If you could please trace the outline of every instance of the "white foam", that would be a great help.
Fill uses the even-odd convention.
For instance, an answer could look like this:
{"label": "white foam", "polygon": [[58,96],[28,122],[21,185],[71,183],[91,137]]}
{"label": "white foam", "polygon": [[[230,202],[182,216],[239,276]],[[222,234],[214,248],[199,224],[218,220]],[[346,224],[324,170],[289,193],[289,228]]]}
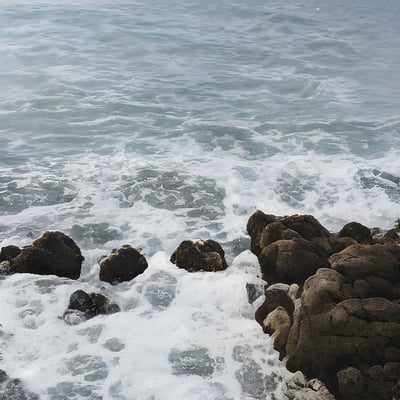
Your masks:
{"label": "white foam", "polygon": [[[268,350],[271,339],[265,335],[252,317],[254,310],[248,303],[245,287],[246,282],[258,280],[254,274],[257,269],[255,257],[243,252],[226,271],[218,273],[189,273],[170,264],[165,253],[157,253],[149,261],[149,268],[132,282],[113,287],[94,279],[90,282],[68,280],[55,277],[40,277],[24,274],[7,277],[2,283],[0,306],[4,311],[2,317],[2,329],[5,334],[3,344],[3,366],[11,376],[20,378],[43,399],[51,398],[46,391],[62,382],[74,382],[86,386],[92,385],[103,398],[130,398],[157,399],[183,398],[190,393],[193,399],[240,398],[252,398],[244,393],[236,378],[239,370],[248,368],[252,359],[260,380],[252,383],[263,390],[265,376],[275,376],[276,386],[274,392],[279,398],[282,394],[282,383],[279,377],[287,374],[274,351]],[[60,319],[67,305],[69,296],[77,288],[89,291],[99,291],[109,294],[122,308],[122,312],[107,316],[99,316],[75,326],[68,326]],[[213,372],[204,376],[190,373],[177,374],[173,371],[181,367],[170,359],[173,351],[194,351],[202,348],[211,361]],[[168,290],[176,295],[167,307],[155,308],[146,294],[154,276],[160,272],[170,277]],[[110,339],[122,344],[123,350],[114,352],[103,347]],[[245,347],[250,353],[240,360],[234,358],[234,352]],[[102,371],[107,377],[92,381],[89,374]],[[119,395],[111,396],[109,391],[118,381],[120,386]]]}

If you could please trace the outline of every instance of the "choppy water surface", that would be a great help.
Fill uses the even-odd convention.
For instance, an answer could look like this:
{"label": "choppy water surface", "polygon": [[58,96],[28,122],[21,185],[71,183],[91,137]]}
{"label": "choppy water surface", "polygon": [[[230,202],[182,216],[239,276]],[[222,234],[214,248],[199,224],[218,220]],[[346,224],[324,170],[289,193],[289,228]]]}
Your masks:
{"label": "choppy water surface", "polygon": [[[400,42],[399,7],[396,1],[321,2],[243,1],[69,1],[1,1],[0,6],[0,244],[25,245],[45,230],[60,230],[74,237],[86,257],[82,278],[77,282],[26,276],[11,277],[1,282],[2,352],[4,368],[46,399],[82,398],[105,399],[215,399],[282,398],[282,368],[267,339],[252,319],[253,309],[246,302],[245,283],[257,279],[257,261],[247,253],[246,219],[256,207],[273,214],[312,213],[331,231],[352,220],[389,229],[399,215],[400,94]],[[197,237],[218,239],[226,249],[230,267],[225,273],[192,275],[176,270],[167,259],[180,240]],[[151,267],[138,281],[112,288],[98,282],[96,259],[124,242],[143,248]],[[75,289],[103,290],[114,296],[124,312],[67,328],[59,318]]]}

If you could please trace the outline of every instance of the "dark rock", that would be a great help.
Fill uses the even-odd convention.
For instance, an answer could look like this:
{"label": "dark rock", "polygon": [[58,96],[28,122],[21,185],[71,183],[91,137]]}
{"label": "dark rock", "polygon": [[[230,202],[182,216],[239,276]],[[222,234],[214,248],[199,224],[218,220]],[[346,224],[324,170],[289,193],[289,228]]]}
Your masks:
{"label": "dark rock", "polygon": [[125,281],[129,281],[141,274],[148,268],[148,264],[144,256],[137,250],[128,245],[124,245],[117,249],[113,249],[111,254],[99,260],[100,270],[99,276],[100,280],[114,284]]}
{"label": "dark rock", "polygon": [[357,222],[351,222],[347,224],[346,224],[339,233],[340,238],[341,237],[349,237],[360,243],[366,244],[368,243],[372,243],[373,240],[372,235],[370,229],[363,225]]}
{"label": "dark rock", "polygon": [[72,325],[76,324],[100,314],[112,314],[121,311],[120,307],[108,297],[99,293],[91,293],[89,294],[82,290],[78,290],[71,294],[68,307],[63,316],[64,321],[69,324]]}
{"label": "dark rock", "polygon": [[257,284],[251,283],[246,283],[246,288],[247,296],[249,304],[253,304],[264,292],[264,285]]}
{"label": "dark rock", "polygon": [[386,239],[399,241],[400,240],[399,231],[397,229],[393,228],[394,229],[389,230],[384,234],[383,238]]}
{"label": "dark rock", "polygon": [[96,315],[96,305],[92,298],[89,294],[82,290],[76,290],[70,297],[68,309],[73,310],[77,310],[87,314],[88,317],[92,317]]}
{"label": "dark rock", "polygon": [[[248,219],[247,230],[251,238],[251,249],[258,256],[264,279],[269,283],[281,282],[302,284],[307,277],[311,275],[320,267],[326,266],[326,260],[332,252],[332,239],[328,231],[313,217],[309,215],[277,216],[267,215],[258,210]],[[337,247],[341,245],[337,239],[334,243]]]}
{"label": "dark rock", "polygon": [[221,246],[216,242],[212,240],[208,240],[204,241],[200,240],[186,240],[181,243],[171,256],[170,261],[178,266],[178,268],[182,268],[190,272],[205,271],[220,271],[227,268],[227,264],[225,260],[225,254]]}
{"label": "dark rock", "polygon": [[25,389],[23,383],[18,379],[14,379],[10,378],[6,372],[0,369],[0,400],[39,400],[39,397],[37,395],[30,392]]}
{"label": "dark rock", "polygon": [[13,245],[9,245],[1,248],[0,257],[0,262],[5,261],[10,261],[21,253],[21,249],[18,247]]}
{"label": "dark rock", "polygon": [[310,215],[291,215],[293,216],[283,217],[280,218],[286,227],[293,230],[297,232],[304,238],[311,241],[316,238],[325,237],[329,237],[329,231],[321,225],[319,221]]}
{"label": "dark rock", "polygon": [[45,232],[44,234],[32,242],[32,245],[24,247],[18,256],[11,260],[11,272],[40,274],[41,275],[50,275],[50,274],[73,279],[78,279],[80,275],[82,262],[84,259],[79,248],[72,239],[61,232]]}
{"label": "dark rock", "polygon": [[364,373],[358,369],[353,367],[349,367],[340,371],[337,373],[338,383],[338,392],[342,400],[362,399],[366,398],[370,399],[391,400],[400,400],[400,394],[397,387],[400,383],[400,363],[386,363],[384,366],[380,365],[375,365],[371,367]]}
{"label": "dark rock", "polygon": [[268,215],[259,210],[251,215],[248,221],[246,228],[248,233],[251,238],[251,250],[254,254],[258,256],[261,251],[260,243],[261,235],[263,231],[264,227],[271,223],[276,221],[276,217],[273,215]]}

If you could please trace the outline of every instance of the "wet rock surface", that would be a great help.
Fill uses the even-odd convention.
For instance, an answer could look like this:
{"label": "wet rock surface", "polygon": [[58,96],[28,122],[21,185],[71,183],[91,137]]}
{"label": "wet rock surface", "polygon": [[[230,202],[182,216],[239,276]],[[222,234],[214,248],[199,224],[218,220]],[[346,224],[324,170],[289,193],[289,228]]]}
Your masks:
{"label": "wet rock surface", "polygon": [[112,284],[116,284],[120,282],[129,281],[141,274],[148,268],[148,264],[145,258],[141,252],[127,244],[116,249],[113,249],[110,255],[103,257],[99,260],[100,270],[99,278],[103,281],[108,282]]}
{"label": "wet rock surface", "polygon": [[80,275],[82,263],[84,259],[79,248],[73,240],[62,232],[55,231],[53,232],[48,231],[33,241],[31,245],[22,248],[18,255],[10,259],[10,273],[28,273],[44,275],[55,275],[72,279],[78,279]]}
{"label": "wet rock surface", "polygon": [[78,290],[71,294],[68,307],[63,316],[64,321],[70,325],[74,325],[101,314],[108,315],[106,314],[111,314],[121,311],[120,307],[107,296],[99,293],[91,293],[89,294],[82,290]]}
{"label": "wet rock surface", "polygon": [[205,241],[201,240],[188,240],[181,242],[170,258],[170,261],[178,267],[186,270],[190,272],[205,271],[220,271],[227,268],[224,251],[220,245],[215,241],[209,239]]}
{"label": "wet rock surface", "polygon": [[206,348],[193,348],[195,349],[183,350],[173,349],[169,355],[168,359],[171,364],[173,374],[178,375],[197,375],[203,377],[210,377],[213,375],[216,361],[210,357]]}
{"label": "wet rock surface", "polygon": [[6,372],[0,369],[0,400],[39,400],[39,397],[35,394],[31,393],[25,389],[23,383],[18,379],[14,379],[10,378]]}
{"label": "wet rock surface", "polygon": [[[256,318],[265,332],[274,335],[274,348],[279,351],[281,358],[287,357],[287,367],[291,372],[302,371],[309,379],[318,377],[338,399],[345,400],[360,398],[367,400],[379,399],[386,400],[400,399],[400,242],[394,239],[387,240],[373,239],[369,229],[355,222],[348,224],[337,234],[330,234],[311,216],[276,217],[257,212],[249,219],[248,230],[252,238],[252,248],[259,259],[264,278],[270,283],[280,280],[285,283],[299,282],[302,292],[300,299],[290,305],[283,291],[270,290],[265,292],[265,301],[256,312]],[[294,398],[324,398],[325,394],[316,396],[316,388],[309,387]]]}

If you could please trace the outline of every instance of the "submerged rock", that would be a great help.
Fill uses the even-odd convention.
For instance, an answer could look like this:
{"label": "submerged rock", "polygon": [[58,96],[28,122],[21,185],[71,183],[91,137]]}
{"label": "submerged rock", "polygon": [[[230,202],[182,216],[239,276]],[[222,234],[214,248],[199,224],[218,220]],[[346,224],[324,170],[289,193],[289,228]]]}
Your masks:
{"label": "submerged rock", "polygon": [[210,357],[206,348],[193,348],[195,349],[185,350],[172,349],[170,353],[168,358],[170,363],[171,363],[172,369],[174,375],[197,375],[203,377],[210,377],[213,375],[216,361]]}
{"label": "submerged rock", "polygon": [[111,254],[102,258],[99,260],[100,270],[99,276],[100,280],[114,284],[125,281],[129,281],[141,274],[148,268],[148,264],[144,256],[139,251],[128,245],[125,245],[113,250]]}
{"label": "submerged rock", "polygon": [[10,378],[6,372],[0,369],[0,400],[39,400],[39,397],[37,395],[30,392],[25,389],[23,383],[18,379],[14,379]]}
{"label": "submerged rock", "polygon": [[72,279],[78,279],[80,275],[82,262],[84,259],[79,248],[73,240],[63,233],[58,231],[52,232],[48,231],[32,242],[32,244],[21,249],[20,253],[10,261],[10,271],[13,273],[30,273],[44,275],[55,275]]}
{"label": "submerged rock", "polygon": [[170,261],[178,267],[186,270],[190,272],[205,271],[220,271],[227,268],[227,264],[225,260],[225,254],[221,246],[215,241],[209,239],[205,241],[201,240],[188,240],[181,242],[170,258]]}
{"label": "submerged rock", "polygon": [[74,325],[100,314],[111,314],[121,311],[120,307],[108,297],[99,293],[91,293],[89,294],[82,290],[78,290],[71,294],[68,307],[63,316],[64,321],[70,325]]}

